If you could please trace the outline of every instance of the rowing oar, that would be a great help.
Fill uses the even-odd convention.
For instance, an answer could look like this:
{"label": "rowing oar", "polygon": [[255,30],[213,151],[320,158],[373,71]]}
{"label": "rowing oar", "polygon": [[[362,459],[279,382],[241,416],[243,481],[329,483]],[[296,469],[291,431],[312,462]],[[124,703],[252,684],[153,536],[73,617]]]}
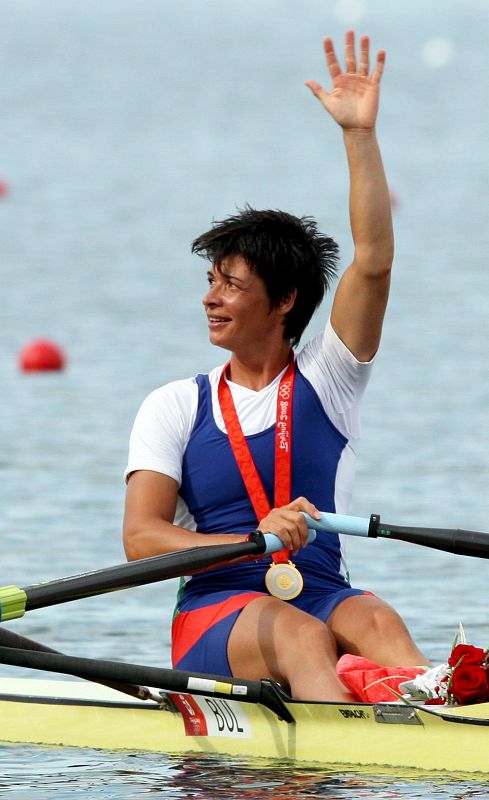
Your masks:
{"label": "rowing oar", "polygon": [[[0,622],[22,617],[27,611],[132,587],[196,573],[210,567],[245,557],[254,557],[274,552],[284,548],[281,541],[275,534],[255,532],[248,539],[238,543],[197,547],[169,554],[138,560],[99,570],[21,588],[14,585],[0,588]],[[309,541],[313,541],[316,535],[314,530],[309,531]]]}
{"label": "rowing oar", "polygon": [[381,523],[379,514],[372,514],[369,518],[365,518],[322,512],[319,520],[313,520],[309,515],[305,514],[308,526],[316,530],[364,537],[392,539],[424,546],[458,555],[464,555],[482,558],[489,558],[489,533],[484,532],[452,529],[414,527],[401,526]]}
{"label": "rowing oar", "polygon": [[[140,560],[96,571],[22,588],[11,586],[0,588],[0,622],[21,617],[28,611],[39,608],[185,575],[190,575],[216,565],[243,558],[264,555],[280,550],[283,546],[279,538],[273,534],[256,532],[247,540],[234,544],[205,546]],[[319,521],[305,515],[310,531],[309,542],[314,540],[316,530],[365,537],[391,539],[417,544],[455,554],[489,558],[489,533],[452,529],[408,527],[380,523],[380,516],[375,514],[365,518],[322,512]]]}
{"label": "rowing oar", "polygon": [[274,681],[266,679],[256,681],[161,668],[104,660],[74,657],[52,652],[40,652],[0,646],[0,662],[11,665],[66,674],[94,682],[115,684],[122,683],[138,684],[143,683],[166,692],[179,693],[189,693],[249,703],[259,703],[273,711],[279,718],[292,723],[294,719],[284,702],[293,702]]}
{"label": "rowing oar", "polygon": [[[0,648],[12,648],[22,652],[31,651],[55,654],[57,656],[64,656],[58,651],[29,638],[20,635],[0,626]],[[105,680],[99,680],[98,683],[140,700],[153,700],[159,703],[160,699],[156,696],[147,687],[120,682]]]}

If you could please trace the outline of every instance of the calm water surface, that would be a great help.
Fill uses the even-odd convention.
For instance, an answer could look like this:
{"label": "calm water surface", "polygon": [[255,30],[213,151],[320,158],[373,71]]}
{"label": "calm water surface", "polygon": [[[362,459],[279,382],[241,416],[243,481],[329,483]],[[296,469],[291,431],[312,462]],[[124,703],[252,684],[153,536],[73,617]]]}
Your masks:
{"label": "calm water surface", "polygon": [[[489,10],[484,0],[393,3],[330,2],[184,0],[176,5],[162,0],[49,1],[7,0],[0,7],[0,97],[2,105],[0,176],[10,189],[0,204],[0,387],[0,487],[1,581],[23,585],[124,562],[120,534],[127,442],[135,412],[147,392],[164,382],[204,371],[225,359],[208,345],[200,300],[205,288],[203,264],[189,255],[189,242],[215,219],[246,203],[317,216],[322,228],[339,239],[345,267],[352,254],[347,220],[345,163],[339,133],[302,85],[305,78],[325,79],[320,40],[326,32],[340,38],[348,25],[371,33],[374,47],[388,48],[379,131],[395,203],[396,265],[383,345],[364,406],[362,451],[351,512],[363,516],[376,512],[390,523],[447,526],[489,530],[488,249],[489,245],[488,56]],[[276,765],[257,768],[232,760],[1,747],[0,795],[15,798],[131,798],[152,792],[166,798],[357,798],[488,797],[486,783],[425,776],[384,776]],[[392,542],[349,542],[352,578],[382,595],[401,611],[423,649],[435,660],[444,660],[461,619],[473,644],[489,646],[487,563]],[[67,653],[167,665],[175,581],[31,613],[9,627]],[[58,375],[21,375],[15,360],[22,345],[37,336],[53,337],[67,352],[68,368]],[[319,330],[328,308],[311,323],[311,333]]]}

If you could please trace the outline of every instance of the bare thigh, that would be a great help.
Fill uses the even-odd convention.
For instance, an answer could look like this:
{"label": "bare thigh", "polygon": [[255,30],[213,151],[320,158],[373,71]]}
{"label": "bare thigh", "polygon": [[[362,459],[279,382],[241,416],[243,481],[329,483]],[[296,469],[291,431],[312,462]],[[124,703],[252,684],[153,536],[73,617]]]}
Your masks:
{"label": "bare thigh", "polygon": [[242,611],[232,629],[228,643],[228,659],[233,675],[256,680],[268,677],[278,682],[296,698],[315,700],[325,700],[329,699],[350,700],[351,696],[336,675],[336,645],[334,637],[327,625],[308,614],[275,598],[263,596],[250,602]]}

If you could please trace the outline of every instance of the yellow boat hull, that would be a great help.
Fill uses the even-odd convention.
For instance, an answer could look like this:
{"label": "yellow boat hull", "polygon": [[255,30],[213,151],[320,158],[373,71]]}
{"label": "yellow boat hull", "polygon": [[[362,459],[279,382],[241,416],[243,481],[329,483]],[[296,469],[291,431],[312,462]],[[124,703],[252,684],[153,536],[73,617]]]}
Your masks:
{"label": "yellow boat hull", "polygon": [[172,695],[160,706],[150,702],[134,701],[112,690],[75,681],[47,681],[20,679],[2,679],[0,683],[0,742],[5,743],[20,743],[104,749],[159,752],[167,754],[204,753],[249,757],[288,759],[297,762],[372,767],[377,765],[449,772],[489,773],[489,704],[454,708],[426,707],[409,707],[403,704],[355,704],[290,702],[287,707],[296,721],[288,724],[262,706],[228,700],[188,695]]}

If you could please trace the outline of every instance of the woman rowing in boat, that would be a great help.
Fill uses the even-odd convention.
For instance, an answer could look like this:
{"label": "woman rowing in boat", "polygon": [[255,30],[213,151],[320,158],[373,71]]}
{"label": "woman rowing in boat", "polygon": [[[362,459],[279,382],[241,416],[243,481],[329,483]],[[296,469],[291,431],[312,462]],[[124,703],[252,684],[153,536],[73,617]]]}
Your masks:
{"label": "woman rowing in boat", "polygon": [[208,292],[203,299],[211,343],[232,352],[228,363],[195,378],[173,382],[153,392],[144,402],[133,426],[128,463],[124,540],[128,559],[137,559],[202,545],[238,542],[255,529],[275,533],[285,546],[279,555],[220,567],[186,579],[180,590],[172,632],[172,661],[176,668],[252,679],[273,678],[299,700],[353,699],[335,671],[338,656],[348,651],[387,666],[427,664],[398,614],[380,598],[349,584],[338,535],[320,533],[309,546],[303,511],[317,518],[318,510],[345,513],[351,490],[359,428],[359,406],[379,344],[388,294],[393,251],[390,199],[375,131],[381,77],[386,56],[381,50],[370,75],[368,37],[361,37],[358,65],[353,31],[345,39],[345,72],[340,69],[331,39],[325,39],[324,48],[333,90],[329,92],[312,80],[306,84],[342,129],[350,176],[350,216],[355,258],[339,281],[324,332],[297,351],[298,341],[336,272],[337,244],[319,232],[314,221],[277,211],[257,211],[248,207],[214,226],[195,240],[192,250],[210,261]]}

